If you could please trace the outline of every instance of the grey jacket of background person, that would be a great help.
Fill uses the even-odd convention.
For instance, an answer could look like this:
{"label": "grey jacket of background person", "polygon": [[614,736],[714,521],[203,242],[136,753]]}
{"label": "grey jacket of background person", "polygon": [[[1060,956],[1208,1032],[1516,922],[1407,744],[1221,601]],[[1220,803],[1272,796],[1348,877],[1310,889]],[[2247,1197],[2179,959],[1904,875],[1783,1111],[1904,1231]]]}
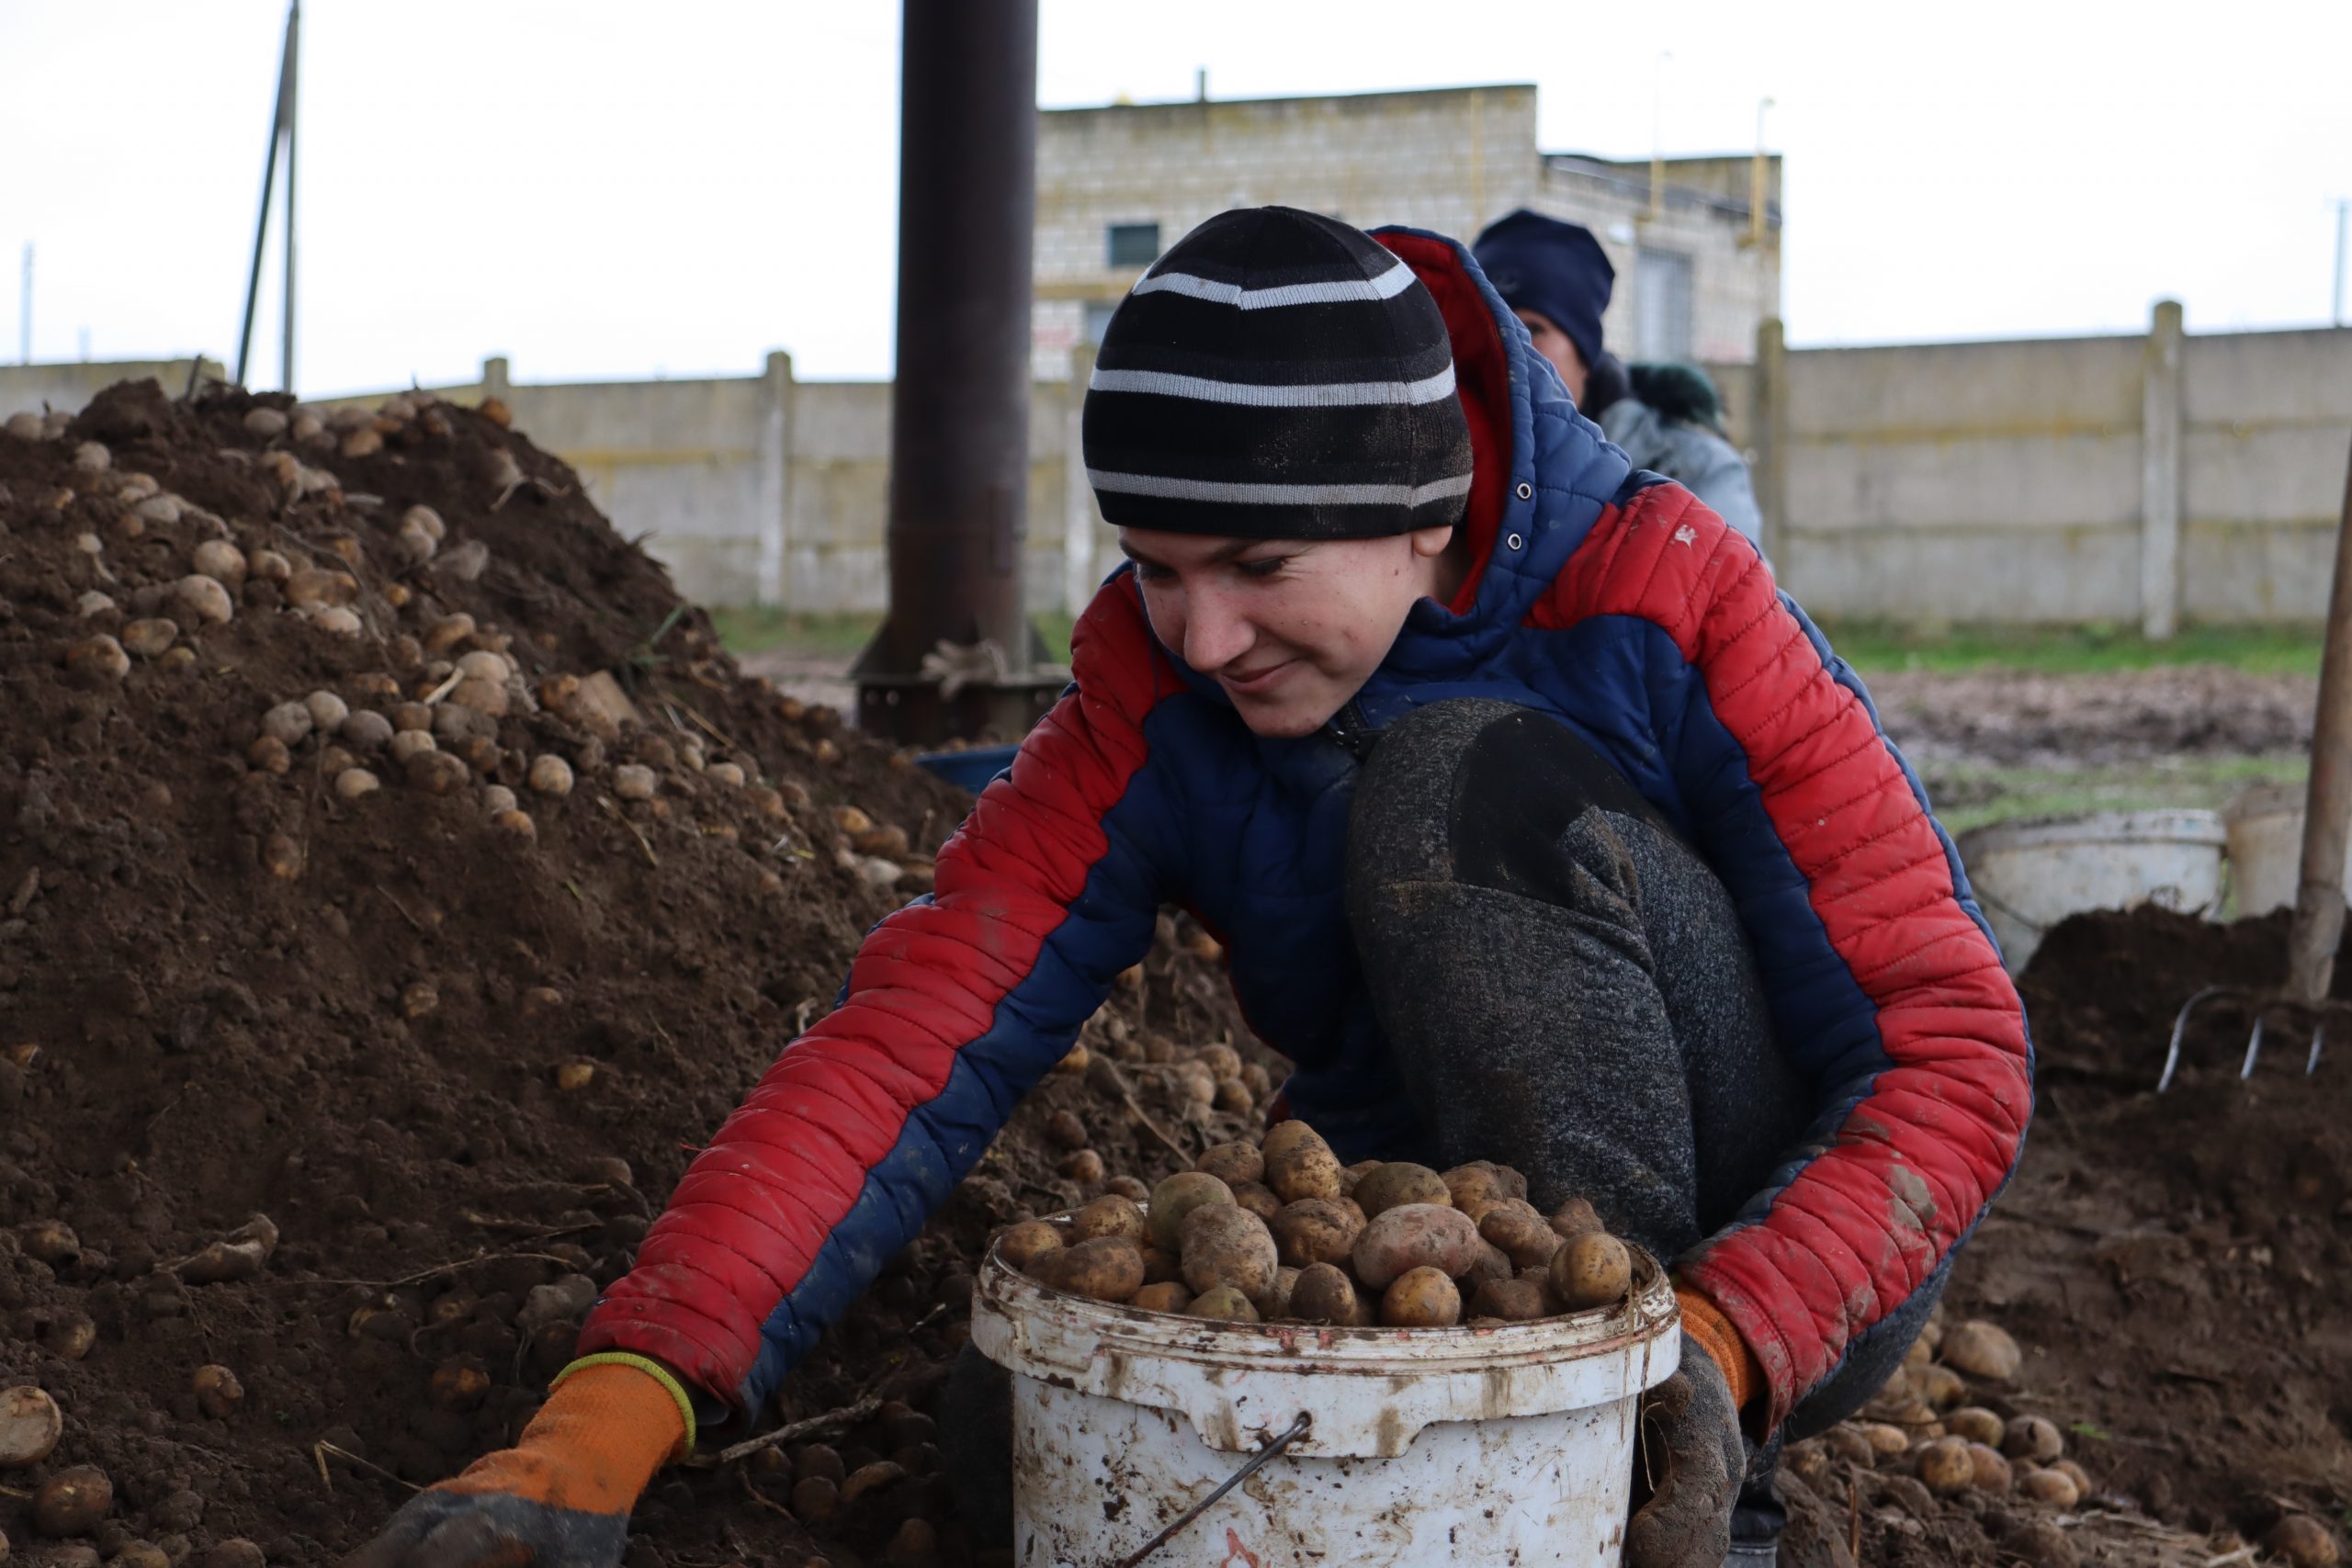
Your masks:
{"label": "grey jacket of background person", "polygon": [[1597,418],[1606,436],[1627,454],[1634,468],[1657,472],[1682,485],[1735,529],[1762,548],[1760,513],[1753,493],[1748,468],[1739,452],[1724,438],[1702,425],[1671,421],[1630,394],[1611,402]]}

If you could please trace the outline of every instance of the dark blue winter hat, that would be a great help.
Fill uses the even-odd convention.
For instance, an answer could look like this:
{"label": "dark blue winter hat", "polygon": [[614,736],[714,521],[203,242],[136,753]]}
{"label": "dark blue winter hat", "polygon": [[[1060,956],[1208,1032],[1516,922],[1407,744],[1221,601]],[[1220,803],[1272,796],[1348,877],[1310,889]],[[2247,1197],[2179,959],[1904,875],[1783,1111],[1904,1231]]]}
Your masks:
{"label": "dark blue winter hat", "polygon": [[1602,348],[1602,316],[1612,294],[1614,269],[1593,234],[1586,228],[1522,209],[1497,220],[1480,235],[1473,248],[1475,257],[1508,306],[1536,311],[1555,322],[1575,344],[1588,367],[1599,363]]}

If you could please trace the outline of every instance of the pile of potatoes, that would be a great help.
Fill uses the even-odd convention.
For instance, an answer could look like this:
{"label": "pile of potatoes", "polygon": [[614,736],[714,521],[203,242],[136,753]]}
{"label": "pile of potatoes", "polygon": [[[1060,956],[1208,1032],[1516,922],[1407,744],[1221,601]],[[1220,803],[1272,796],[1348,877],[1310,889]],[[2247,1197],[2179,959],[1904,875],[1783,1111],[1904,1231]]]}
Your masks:
{"label": "pile of potatoes", "polygon": [[1509,1168],[1480,1160],[1442,1173],[1419,1164],[1368,1162],[1344,1167],[1311,1125],[1287,1120],[1258,1140],[1220,1144],[1151,1190],[1145,1203],[1114,1190],[1059,1220],[1032,1220],[1008,1227],[996,1243],[1001,1258],[1052,1290],[1136,1309],[1234,1322],[1287,1321],[1342,1326],[1421,1328],[1527,1321],[1607,1305],[1625,1297],[1633,1281],[1633,1250],[1607,1233],[1588,1201],[1575,1198],[1548,1217],[1526,1200],[1526,1179]]}

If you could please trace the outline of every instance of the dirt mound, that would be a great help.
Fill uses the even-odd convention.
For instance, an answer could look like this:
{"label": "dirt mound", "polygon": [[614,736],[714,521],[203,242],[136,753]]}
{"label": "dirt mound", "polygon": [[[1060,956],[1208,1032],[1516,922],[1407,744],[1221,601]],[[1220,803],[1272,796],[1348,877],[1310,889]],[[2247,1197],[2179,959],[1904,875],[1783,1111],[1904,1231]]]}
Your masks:
{"label": "dirt mound", "polygon": [[2311,676],[2256,674],[2219,666],[2186,666],[2062,675],[2017,671],[1958,673],[1889,671],[1871,676],[1869,684],[1887,728],[1917,764],[1925,767],[1959,761],[2065,766],[2151,761],[2185,755],[2264,755],[2306,748],[2311,740],[2316,682]]}
{"label": "dirt mound", "polygon": [[[105,1468],[117,1501],[90,1545],[155,1540],[174,1562],[243,1536],[278,1563],[331,1562],[412,1489],[510,1439],[567,1354],[592,1286],[615,1279],[696,1145],[801,1023],[828,1005],[860,934],[920,887],[967,800],[881,746],[740,674],[656,563],[614,534],[566,468],[486,412],[411,398],[334,417],[234,393],[179,405],[148,383],[112,389],[59,436],[0,435],[0,1385],[38,1382],[65,1409],[55,1456],[0,1485],[0,1530],[40,1562],[26,1494],[68,1464]],[[919,1405],[963,1334],[957,1283],[989,1223],[1088,1196],[1087,1168],[1045,1130],[1066,1109],[1112,1169],[1168,1170],[1175,1159],[1073,1074],[1031,1098],[984,1168],[784,1390],[786,1414],[812,1415],[865,1393]],[[743,1500],[762,1478],[742,1466],[664,1480],[630,1562],[800,1561],[811,1551],[872,1552],[910,1516],[944,1527],[935,1552],[964,1559],[915,1411],[901,1402],[832,1437],[849,1462],[902,1453],[908,1476],[858,1510],[808,1523]],[[1156,1124],[1197,1145],[1240,1124],[1150,1066],[1231,1028],[1222,990],[1174,927],[1085,1037],[1133,1063]],[[243,1397],[194,1392],[202,1366],[228,1367]]]}
{"label": "dirt mound", "polygon": [[1907,1483],[1911,1454],[1856,1466],[1812,1453],[1802,1564],[1842,1562],[1857,1539],[1862,1562],[1904,1564],[2027,1562],[2202,1562],[2260,1538],[2288,1511],[2339,1521],[2352,1496],[2352,1329],[2343,1290],[2352,1272],[2352,1059],[2326,1059],[2306,1078],[2307,1032],[2280,1023],[2249,1082],[2238,1081],[2249,1019],[2242,1007],[2196,1014],[2179,1081],[2163,1097],[2152,1092],[2177,1008],[2206,985],[2274,987],[2284,975],[2285,914],[2223,926],[2150,908],[2075,918],[2049,934],[2022,981],[2039,1050],[2038,1113],[2019,1174],[1955,1268],[1945,1318],[1984,1317],[2010,1330],[2026,1352],[2014,1379],[1971,1383],[1968,1396],[2003,1415],[2050,1417],[2094,1481],[2094,1495],[2064,1521],[2064,1551],[2020,1534],[2051,1513],[1983,1493],[1934,1503]]}

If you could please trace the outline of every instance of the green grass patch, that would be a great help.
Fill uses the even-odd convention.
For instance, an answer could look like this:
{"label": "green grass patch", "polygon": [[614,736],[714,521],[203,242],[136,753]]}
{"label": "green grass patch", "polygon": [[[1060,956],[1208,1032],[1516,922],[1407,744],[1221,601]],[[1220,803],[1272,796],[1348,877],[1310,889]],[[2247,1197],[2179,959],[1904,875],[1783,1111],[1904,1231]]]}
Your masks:
{"label": "green grass patch", "polygon": [[[728,651],[739,659],[756,653],[779,652],[811,658],[851,658],[863,649],[883,620],[879,612],[856,612],[820,615],[756,607],[733,607],[710,610],[711,620]],[[1073,618],[1061,611],[1035,614],[1032,618],[1055,660],[1068,661]]]}
{"label": "green grass patch", "polygon": [[1823,624],[1837,652],[1864,675],[1889,671],[1966,671],[2011,669],[2050,673],[2098,672],[2189,664],[2217,664],[2254,673],[2317,673],[2321,656],[2321,627],[2311,626],[2190,626],[2168,640],[2152,641],[2135,630],[2110,622],[2063,626],[1847,621]]}
{"label": "green grass patch", "polygon": [[2308,757],[2291,753],[2264,756],[2174,757],[2116,765],[2073,768],[2002,767],[1991,764],[1956,763],[1929,769],[1927,783],[1939,818],[1954,835],[1997,821],[2050,815],[2169,808],[2219,809],[2244,787],[2260,783],[2301,783],[2308,775]]}

